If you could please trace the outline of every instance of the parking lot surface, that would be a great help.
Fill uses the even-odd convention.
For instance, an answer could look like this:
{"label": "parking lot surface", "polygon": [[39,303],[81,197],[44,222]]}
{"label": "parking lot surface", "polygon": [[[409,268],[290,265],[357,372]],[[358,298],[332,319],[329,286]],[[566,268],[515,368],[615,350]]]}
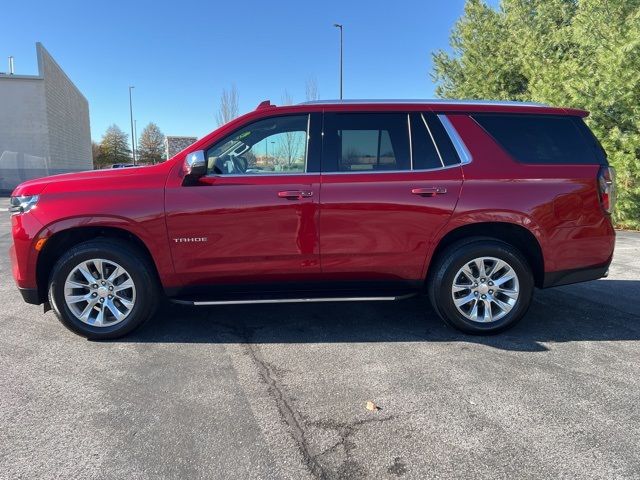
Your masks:
{"label": "parking lot surface", "polygon": [[[471,337],[445,327],[422,297],[391,303],[258,305],[200,308],[164,306],[154,319],[124,340],[94,343],[73,335],[40,307],[24,304],[12,280],[7,251],[10,244],[9,216],[3,206],[0,223],[0,478],[433,478],[640,478],[640,233],[618,233],[615,259],[608,279],[538,292],[526,318],[511,331],[494,337]],[[366,401],[373,401],[380,410],[366,410]]]}

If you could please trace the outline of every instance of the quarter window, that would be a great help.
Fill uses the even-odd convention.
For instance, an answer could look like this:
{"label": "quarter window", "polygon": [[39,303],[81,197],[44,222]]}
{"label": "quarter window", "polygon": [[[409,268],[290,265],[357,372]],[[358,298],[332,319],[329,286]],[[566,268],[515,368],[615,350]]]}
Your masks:
{"label": "quarter window", "polygon": [[208,173],[218,175],[256,175],[272,173],[287,174],[302,173],[306,171],[308,138],[309,115],[272,117],[249,124],[217,143],[207,151],[208,165]]}
{"label": "quarter window", "polygon": [[539,164],[606,164],[606,158],[594,137],[580,118],[569,116],[536,115],[494,114],[475,114],[473,118],[513,157],[522,163]]}

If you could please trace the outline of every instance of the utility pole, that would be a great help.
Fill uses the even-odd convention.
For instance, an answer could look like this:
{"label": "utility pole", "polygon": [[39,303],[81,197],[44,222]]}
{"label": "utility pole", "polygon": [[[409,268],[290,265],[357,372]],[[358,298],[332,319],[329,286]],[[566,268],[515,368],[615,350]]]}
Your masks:
{"label": "utility pole", "polygon": [[135,138],[135,134],[133,117],[132,108],[132,89],[136,87],[133,86],[129,86],[130,113],[131,129],[132,140],[131,145],[132,143],[132,150],[133,164],[136,165],[136,159]]}
{"label": "utility pole", "polygon": [[340,99],[343,100],[343,25],[335,23],[333,27],[339,28],[340,32],[340,69],[339,73],[340,93]]}

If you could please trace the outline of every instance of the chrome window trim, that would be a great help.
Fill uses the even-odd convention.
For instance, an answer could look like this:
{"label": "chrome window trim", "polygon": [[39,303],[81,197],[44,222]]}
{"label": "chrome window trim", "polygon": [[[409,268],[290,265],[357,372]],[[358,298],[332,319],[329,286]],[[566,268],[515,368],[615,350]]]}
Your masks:
{"label": "chrome window trim", "polygon": [[424,117],[423,113],[419,113],[425,126],[428,132],[433,144],[435,147],[436,151],[441,163],[442,168],[446,167],[438,146],[432,133],[425,118]]}
{"label": "chrome window trim", "polygon": [[410,115],[411,114],[407,113],[407,122],[408,128],[409,142],[410,164],[410,171],[414,170],[413,152],[412,145],[412,137],[411,122]]}
{"label": "chrome window trim", "polygon": [[459,157],[462,165],[472,163],[473,158],[467,147],[455,128],[445,114],[436,114],[445,129]]}
{"label": "chrome window trim", "polygon": [[330,172],[320,172],[321,175],[340,175],[349,174],[374,174],[397,173],[401,173],[428,172],[432,172],[460,167],[461,166],[460,162],[443,167],[439,167],[430,169],[396,170],[374,170],[352,171]]}
{"label": "chrome window trim", "polygon": [[256,174],[212,174],[206,175],[206,177],[223,178],[239,178],[260,177],[264,177],[271,176],[269,177],[278,176],[286,177],[297,176],[307,176],[318,175],[322,172],[303,172],[291,173],[273,172],[268,173]]}

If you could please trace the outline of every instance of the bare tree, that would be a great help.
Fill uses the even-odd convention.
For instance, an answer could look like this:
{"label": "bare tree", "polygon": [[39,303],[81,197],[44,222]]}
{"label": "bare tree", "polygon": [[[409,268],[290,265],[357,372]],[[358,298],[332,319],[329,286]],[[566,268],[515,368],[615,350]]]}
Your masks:
{"label": "bare tree", "polygon": [[286,89],[285,89],[281,97],[281,104],[286,106],[287,105],[292,105],[293,103],[293,99],[292,97]]}
{"label": "bare tree", "polygon": [[239,98],[236,86],[233,84],[230,90],[224,89],[221,96],[219,108],[216,117],[217,122],[219,126],[223,125],[237,117],[239,113],[238,104],[238,98]]}
{"label": "bare tree", "polygon": [[315,77],[309,77],[306,82],[306,101],[314,101],[319,99],[319,94],[317,82]]}
{"label": "bare tree", "polygon": [[[279,135],[278,155],[279,159],[283,159],[285,162],[285,167],[290,170],[295,160],[299,158],[303,144],[302,138],[304,138],[303,132],[294,130],[285,132],[281,135]],[[293,98],[286,89],[281,96],[281,105],[293,105]]]}

